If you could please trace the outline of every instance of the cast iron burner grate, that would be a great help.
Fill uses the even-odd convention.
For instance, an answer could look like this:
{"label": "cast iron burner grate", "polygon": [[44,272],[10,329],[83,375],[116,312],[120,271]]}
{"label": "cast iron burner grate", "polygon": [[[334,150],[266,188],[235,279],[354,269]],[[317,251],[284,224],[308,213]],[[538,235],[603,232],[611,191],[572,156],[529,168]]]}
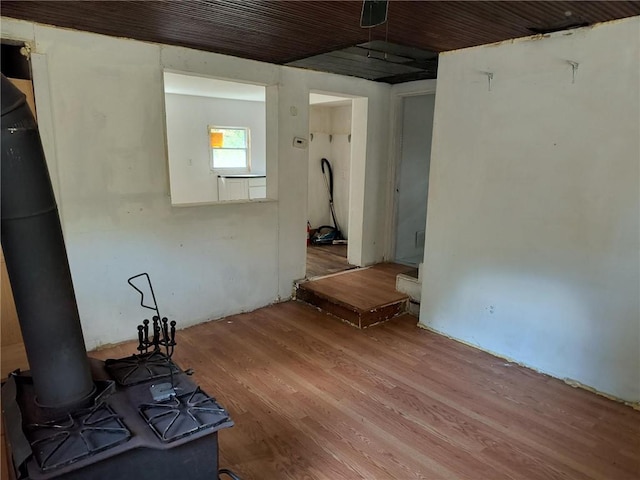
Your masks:
{"label": "cast iron burner grate", "polygon": [[214,427],[230,420],[227,411],[198,387],[192,392],[172,397],[169,401],[161,403],[145,404],[140,406],[139,411],[157,436],[164,442],[171,442],[204,429]]}
{"label": "cast iron burner grate", "polygon": [[124,443],[130,438],[131,433],[111,408],[105,404],[100,404],[93,408],[69,415],[65,419],[39,424],[28,424],[29,441],[38,465],[43,471],[47,471],[71,464],[89,456]]}
{"label": "cast iron burner grate", "polygon": [[105,364],[107,370],[115,381],[120,385],[127,386],[135,385],[143,382],[168,376],[170,375],[170,368],[175,373],[179,372],[177,366],[164,354],[158,351],[132,356],[116,360],[112,359],[106,360]]}

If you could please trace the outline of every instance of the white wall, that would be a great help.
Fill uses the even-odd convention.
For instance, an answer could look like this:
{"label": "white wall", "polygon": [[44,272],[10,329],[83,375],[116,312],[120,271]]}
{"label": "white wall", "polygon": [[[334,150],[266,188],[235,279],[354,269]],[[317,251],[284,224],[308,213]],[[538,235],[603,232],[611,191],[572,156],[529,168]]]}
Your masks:
{"label": "white wall", "polygon": [[[380,186],[388,183],[384,168],[388,134],[385,125],[388,109],[389,86],[369,81],[261,63],[176,47],[164,46],[49,27],[2,18],[2,37],[30,42],[36,54],[46,56],[45,68],[34,71],[36,78],[47,77],[48,92],[36,91],[36,99],[50,98],[50,103],[37,106],[50,111],[53,131],[43,131],[47,149],[54,148],[58,165],[50,165],[57,175],[59,186],[59,205],[87,348],[136,337],[135,327],[146,314],[139,307],[135,292],[126,284],[127,277],[147,270],[153,279],[162,313],[178,320],[180,327],[256,308],[291,296],[293,280],[304,276],[308,160],[308,151],[293,147],[293,137],[308,138],[309,90],[326,90],[364,97],[368,102],[369,132],[365,135],[368,157],[358,192],[359,203],[375,206]],[[269,189],[275,189],[275,202],[171,208],[165,137],[162,77],[163,69],[267,85],[267,142]],[[384,230],[384,216],[361,213],[356,216],[361,240],[357,245],[358,256],[369,264],[382,259],[383,245],[367,240],[381,237]]]}
{"label": "white wall", "polygon": [[331,220],[329,207],[327,190],[322,177],[322,173],[320,165],[322,158],[331,158],[331,144],[328,137],[331,133],[331,122],[330,107],[326,107],[318,105],[311,105],[309,114],[310,126],[310,134],[314,137],[309,139],[309,164],[308,187],[308,219],[312,228],[331,224]]}
{"label": "white wall", "polygon": [[217,173],[210,169],[211,163],[208,130],[208,126],[241,126],[250,128],[251,164],[251,173],[266,174],[266,111],[264,102],[247,101],[176,94],[165,94],[165,101],[171,196],[172,204],[176,205],[218,201]]}
{"label": "white wall", "polygon": [[351,122],[352,110],[350,105],[336,106],[327,106],[313,105],[310,111],[310,132],[314,138],[309,143],[309,163],[308,199],[309,219],[313,228],[325,225],[334,225],[329,208],[329,197],[321,167],[321,159],[326,158],[330,162],[333,172],[334,188],[334,207],[339,227],[344,237],[348,239],[349,217],[349,195],[351,160],[351,144],[349,138],[351,131]]}
{"label": "white wall", "polygon": [[[425,264],[420,321],[429,327],[556,376],[575,380],[628,401],[640,401],[640,222],[640,41],[640,17],[592,27],[447,53],[440,56],[431,166]],[[574,84],[568,59],[579,63]],[[490,92],[485,71],[495,74]]]}

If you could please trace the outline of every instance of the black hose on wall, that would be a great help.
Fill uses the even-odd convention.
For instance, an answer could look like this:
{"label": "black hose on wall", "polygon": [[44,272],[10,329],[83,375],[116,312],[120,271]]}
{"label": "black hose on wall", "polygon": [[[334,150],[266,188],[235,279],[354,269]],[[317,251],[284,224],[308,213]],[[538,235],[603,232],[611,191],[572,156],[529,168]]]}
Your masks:
{"label": "black hose on wall", "polygon": [[42,406],[56,408],[72,408],[87,399],[94,390],[63,237],[56,203],[36,123],[23,95],[3,74],[1,80],[1,240],[24,342],[31,370],[37,401]]}

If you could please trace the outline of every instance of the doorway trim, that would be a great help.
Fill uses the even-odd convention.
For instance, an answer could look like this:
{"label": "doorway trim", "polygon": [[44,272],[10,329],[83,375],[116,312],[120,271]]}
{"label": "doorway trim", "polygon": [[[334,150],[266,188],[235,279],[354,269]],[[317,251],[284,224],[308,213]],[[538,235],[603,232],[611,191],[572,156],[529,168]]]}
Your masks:
{"label": "doorway trim", "polygon": [[[340,92],[309,89],[309,95],[313,93],[343,98],[351,101],[351,139],[349,177],[348,240],[347,247],[347,262],[356,266],[363,266],[364,230],[364,206],[368,119],[368,108],[369,98]],[[309,207],[307,204],[307,217]]]}

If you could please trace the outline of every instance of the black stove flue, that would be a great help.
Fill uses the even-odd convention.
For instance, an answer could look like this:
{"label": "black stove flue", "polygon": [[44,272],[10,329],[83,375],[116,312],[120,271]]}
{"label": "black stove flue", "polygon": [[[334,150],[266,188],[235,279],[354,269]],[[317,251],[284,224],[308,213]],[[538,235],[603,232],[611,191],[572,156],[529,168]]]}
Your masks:
{"label": "black stove flue", "polygon": [[85,402],[93,393],[93,386],[63,237],[55,199],[36,123],[23,95],[3,74],[1,80],[1,196],[0,200],[2,245],[26,352],[28,357],[39,404],[51,408],[72,408]]}
{"label": "black stove flue", "polygon": [[[2,409],[12,477],[18,480],[212,480],[218,478],[218,430],[234,425],[226,410],[212,397],[199,388],[170,358],[175,344],[175,323],[154,317],[154,333],[151,341],[148,337],[148,319],[138,328],[141,344],[138,355],[104,362],[87,358],[59,217],[36,124],[22,94],[2,74],[1,79],[1,127],[2,133],[1,196],[2,245],[31,372],[12,373],[2,387]],[[231,472],[219,470],[234,478]]]}

